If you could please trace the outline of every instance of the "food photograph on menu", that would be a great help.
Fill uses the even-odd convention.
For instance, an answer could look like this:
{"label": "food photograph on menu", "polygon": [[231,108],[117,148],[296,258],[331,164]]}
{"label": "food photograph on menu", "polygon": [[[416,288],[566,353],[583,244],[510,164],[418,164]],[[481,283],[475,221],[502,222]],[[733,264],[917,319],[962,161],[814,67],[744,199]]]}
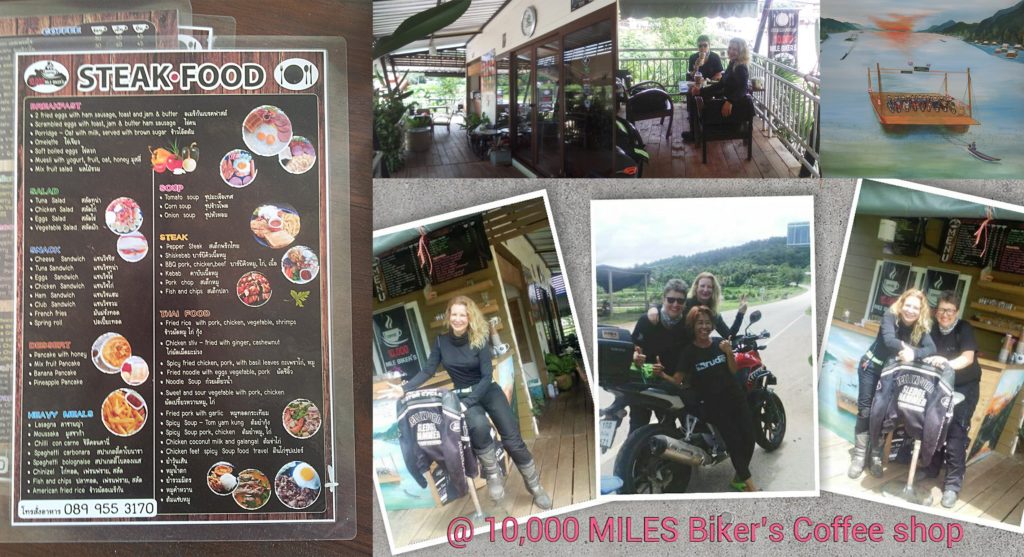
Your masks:
{"label": "food photograph on menu", "polygon": [[15,525],[224,522],[326,522],[347,514],[352,495],[338,492],[334,417],[331,365],[327,161],[325,50],[277,51],[32,53],[18,55],[16,131],[20,147],[17,164],[16,259],[12,520]]}
{"label": "food photograph on menu", "polygon": [[1024,36],[1020,31],[1024,7],[1018,0],[978,0],[967,3],[954,0],[889,2],[885,0],[870,0],[859,2],[826,2],[822,10],[821,33],[822,78],[827,84],[822,96],[822,155],[825,176],[847,177],[880,176],[904,178],[1018,179],[1024,171],[1024,157],[1019,146],[1019,131],[1024,124],[1024,110],[1013,93],[1024,88]]}
{"label": "food photograph on menu", "polygon": [[[591,201],[596,328],[596,352],[599,412],[599,459],[603,493],[613,496],[639,498],[690,498],[780,496],[813,496],[818,494],[814,376],[815,337],[813,259],[813,197],[787,197],[612,200]],[[748,225],[725,230],[717,224],[724,214]]]}
{"label": "food photograph on menu", "polygon": [[855,199],[826,335],[819,380],[819,406],[822,489],[1006,529],[1019,529],[1024,508],[1024,460],[1021,456],[1022,394],[1024,375],[1024,207],[909,183],[863,180]]}
{"label": "food photograph on menu", "polygon": [[373,464],[377,494],[392,551],[401,552],[442,543],[450,522],[463,519],[477,528],[509,518],[520,520],[545,511],[565,512],[597,498],[592,387],[585,364],[570,289],[543,191],[377,231],[373,241]]}

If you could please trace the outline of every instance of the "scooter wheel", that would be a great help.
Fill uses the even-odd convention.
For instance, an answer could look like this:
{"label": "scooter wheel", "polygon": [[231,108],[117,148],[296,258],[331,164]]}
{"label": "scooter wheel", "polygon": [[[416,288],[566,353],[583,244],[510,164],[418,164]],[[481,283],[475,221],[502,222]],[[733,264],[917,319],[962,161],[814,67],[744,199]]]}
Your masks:
{"label": "scooter wheel", "polygon": [[646,494],[685,493],[693,470],[690,466],[653,456],[650,451],[650,439],[657,435],[666,435],[678,439],[681,433],[675,428],[661,424],[649,424],[638,429],[627,437],[615,461],[615,474],[624,482],[619,494]]}
{"label": "scooter wheel", "polygon": [[786,431],[786,415],[782,400],[772,391],[760,391],[754,395],[751,407],[754,422],[756,443],[769,453],[781,447]]}

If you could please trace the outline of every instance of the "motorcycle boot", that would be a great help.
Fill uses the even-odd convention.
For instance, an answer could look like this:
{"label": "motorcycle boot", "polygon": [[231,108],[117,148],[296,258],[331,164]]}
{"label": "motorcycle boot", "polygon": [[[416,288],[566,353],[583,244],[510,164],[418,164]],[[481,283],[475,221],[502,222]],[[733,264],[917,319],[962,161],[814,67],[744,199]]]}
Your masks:
{"label": "motorcycle boot", "polygon": [[870,449],[869,468],[869,473],[874,477],[879,478],[883,476],[882,457],[882,452],[884,444],[884,438],[876,440],[872,445]]}
{"label": "motorcycle boot", "polygon": [[868,431],[855,434],[855,443],[848,472],[848,477],[852,479],[857,479],[863,472],[867,455],[869,435]]}
{"label": "motorcycle boot", "polygon": [[550,496],[541,485],[537,468],[534,460],[531,460],[524,464],[516,464],[523,477],[526,486],[533,497],[534,504],[545,510],[552,508],[552,500]]}
{"label": "motorcycle boot", "polygon": [[480,464],[481,470],[486,480],[489,496],[495,504],[499,503],[504,497],[504,480],[498,465],[496,448],[493,442],[489,447],[480,450],[474,449],[474,452],[477,457]]}

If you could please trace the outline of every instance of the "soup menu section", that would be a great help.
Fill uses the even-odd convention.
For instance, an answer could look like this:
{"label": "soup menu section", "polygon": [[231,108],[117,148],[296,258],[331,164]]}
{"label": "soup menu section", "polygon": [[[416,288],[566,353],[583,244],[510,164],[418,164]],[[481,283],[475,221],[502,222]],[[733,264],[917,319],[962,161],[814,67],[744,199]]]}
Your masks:
{"label": "soup menu section", "polygon": [[13,499],[15,524],[128,521],[318,521],[335,519],[327,301],[327,167],[325,121],[324,51],[260,52],[243,51],[21,55],[19,59],[17,267]]}

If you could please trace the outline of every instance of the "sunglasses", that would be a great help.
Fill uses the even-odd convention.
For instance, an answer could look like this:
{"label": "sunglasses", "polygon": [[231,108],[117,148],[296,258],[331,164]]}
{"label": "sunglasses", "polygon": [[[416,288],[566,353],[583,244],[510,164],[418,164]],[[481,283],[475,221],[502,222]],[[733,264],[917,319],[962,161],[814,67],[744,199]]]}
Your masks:
{"label": "sunglasses", "polygon": [[668,305],[669,304],[682,304],[686,301],[685,297],[680,298],[678,297],[670,297],[666,296],[665,299]]}
{"label": "sunglasses", "polygon": [[699,46],[699,48],[708,48],[709,46],[709,44],[707,43],[701,43],[697,46]]}
{"label": "sunglasses", "polygon": [[939,315],[949,315],[956,314],[958,310],[956,309],[938,309],[934,312]]}

